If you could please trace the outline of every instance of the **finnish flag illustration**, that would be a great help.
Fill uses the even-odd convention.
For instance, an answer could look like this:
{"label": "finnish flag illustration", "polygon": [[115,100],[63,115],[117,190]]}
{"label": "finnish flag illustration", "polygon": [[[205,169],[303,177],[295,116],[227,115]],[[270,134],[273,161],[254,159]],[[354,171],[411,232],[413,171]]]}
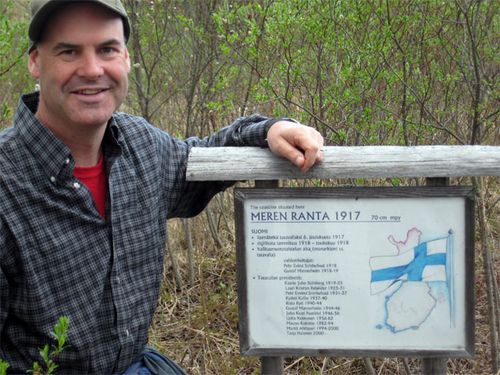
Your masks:
{"label": "finnish flag illustration", "polygon": [[411,329],[416,330],[427,321],[438,304],[439,299],[434,296],[435,292],[440,289],[438,285],[444,286],[445,293],[448,306],[450,327],[455,325],[454,291],[453,280],[451,273],[453,258],[453,231],[449,230],[447,235],[427,241],[420,242],[422,233],[418,228],[412,228],[407,233],[405,241],[396,241],[392,235],[387,238],[397,249],[397,254],[390,256],[375,256],[370,258],[371,275],[370,286],[372,295],[384,295],[384,318],[382,323],[377,325],[378,329],[388,328],[392,333],[397,333]]}
{"label": "finnish flag illustration", "polygon": [[414,228],[408,232],[406,241],[396,242],[391,235],[388,240],[398,248],[398,254],[391,256],[374,256],[370,258],[371,278],[371,295],[378,294],[383,292],[395,284],[405,281],[419,281],[426,282],[441,281],[448,282],[447,273],[447,268],[451,267],[452,255],[450,249],[453,233],[451,229],[446,236],[428,241],[420,242],[420,237],[421,233],[418,229]]}

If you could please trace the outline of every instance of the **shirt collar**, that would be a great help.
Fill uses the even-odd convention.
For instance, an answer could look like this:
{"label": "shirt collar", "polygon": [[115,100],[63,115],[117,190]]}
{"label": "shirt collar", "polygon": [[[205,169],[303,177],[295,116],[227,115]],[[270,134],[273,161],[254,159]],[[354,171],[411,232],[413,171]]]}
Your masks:
{"label": "shirt collar", "polygon": [[[14,119],[14,127],[22,140],[38,162],[51,181],[54,182],[62,178],[72,177],[74,164],[70,149],[36,118],[35,114],[38,107],[39,99],[39,91],[21,96],[19,101]],[[105,137],[104,143],[110,142],[115,145],[118,143],[121,137],[120,130],[114,118],[112,118],[108,125],[107,133],[112,128],[112,137]]]}
{"label": "shirt collar", "polygon": [[69,148],[61,141],[46,127],[38,120],[35,116],[39,101],[39,91],[21,96],[14,119],[14,127],[20,138],[53,183],[57,180],[62,169],[68,166],[72,160]]}

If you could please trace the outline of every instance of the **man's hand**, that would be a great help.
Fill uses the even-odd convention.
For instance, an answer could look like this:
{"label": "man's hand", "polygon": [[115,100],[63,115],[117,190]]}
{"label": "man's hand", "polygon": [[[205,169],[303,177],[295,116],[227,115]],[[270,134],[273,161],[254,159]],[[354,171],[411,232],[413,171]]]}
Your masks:
{"label": "man's hand", "polygon": [[269,147],[272,152],[289,160],[304,172],[308,171],[313,165],[322,161],[324,156],[323,151],[323,138],[320,133],[311,127],[289,121],[282,120],[277,122],[271,126],[267,134],[267,139]]}

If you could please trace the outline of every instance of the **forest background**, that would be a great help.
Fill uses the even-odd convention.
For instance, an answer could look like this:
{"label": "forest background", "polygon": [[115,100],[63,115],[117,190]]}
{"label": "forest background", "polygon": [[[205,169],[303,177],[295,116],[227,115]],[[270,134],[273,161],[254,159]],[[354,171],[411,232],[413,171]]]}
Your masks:
{"label": "forest background", "polygon": [[[218,0],[152,1],[123,0],[129,12],[132,32],[128,45],[131,56],[130,93],[121,110],[140,115],[176,136],[206,135],[241,116],[257,112],[271,116],[287,115],[316,128],[323,134],[328,145],[500,145],[498,76],[499,72],[500,2],[484,0],[285,0],[233,1]],[[190,374],[259,374],[259,359],[239,356],[232,194],[230,190],[215,198],[203,214],[194,219],[169,221],[169,238],[162,290],[150,336],[151,343],[183,365]],[[476,278],[475,291],[476,342],[474,358],[448,360],[449,374],[495,374],[499,368],[499,316],[500,189],[497,177],[451,179],[451,184],[473,185],[477,190]],[[34,90],[36,83],[27,72],[27,27],[29,16],[28,0],[9,0],[0,2],[0,129],[9,126],[20,94]],[[315,358],[286,358],[286,374],[418,374],[420,363],[417,359],[378,358]],[[421,185],[421,179],[350,180],[306,181],[299,185],[332,186],[373,185]],[[283,181],[284,185],[298,185],[296,181]]]}

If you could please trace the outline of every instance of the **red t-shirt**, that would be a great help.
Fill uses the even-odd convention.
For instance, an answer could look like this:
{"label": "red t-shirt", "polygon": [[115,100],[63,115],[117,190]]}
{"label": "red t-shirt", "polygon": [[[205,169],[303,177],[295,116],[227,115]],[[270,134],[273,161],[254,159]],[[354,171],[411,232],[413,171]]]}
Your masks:
{"label": "red t-shirt", "polygon": [[105,208],[108,186],[104,165],[104,159],[102,153],[96,166],[88,167],[75,167],[74,172],[74,176],[87,186],[87,187],[91,192],[98,210],[102,217],[105,219]]}

